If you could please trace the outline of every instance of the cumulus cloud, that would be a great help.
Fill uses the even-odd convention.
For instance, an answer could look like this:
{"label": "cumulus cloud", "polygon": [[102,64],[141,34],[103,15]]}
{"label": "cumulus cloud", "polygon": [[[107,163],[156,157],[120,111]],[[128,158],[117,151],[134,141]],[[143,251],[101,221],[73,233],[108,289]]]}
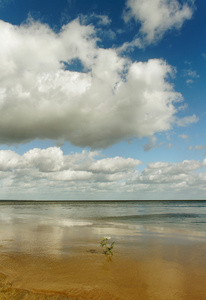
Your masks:
{"label": "cumulus cloud", "polygon": [[[0,143],[8,145],[22,143],[37,139],[51,139],[63,142],[68,141],[77,146],[95,148],[105,148],[122,140],[137,137],[153,137],[155,133],[170,130],[176,122],[182,127],[197,120],[196,116],[178,120],[175,116],[177,110],[177,103],[183,100],[181,94],[175,91],[170,81],[170,77],[174,75],[174,69],[161,59],[152,59],[145,62],[133,62],[128,58],[119,54],[118,49],[112,48],[105,49],[98,46],[97,30],[91,24],[83,26],[77,18],[63,27],[59,32],[55,32],[47,25],[30,19],[26,24],[15,26],[0,20],[0,39],[1,43],[0,54]],[[109,20],[104,16],[97,16],[107,25]]]}
{"label": "cumulus cloud", "polygon": [[135,168],[142,163],[140,161],[130,158],[125,159],[121,157],[107,158],[98,158],[99,154],[98,152],[92,152],[82,151],[82,152],[69,155],[64,155],[61,149],[57,147],[52,147],[45,149],[41,149],[35,148],[21,155],[9,150],[0,150],[0,182],[3,189],[8,192],[11,189],[17,189],[20,193],[31,188],[34,190],[42,189],[46,191],[61,187],[63,192],[70,190],[74,191],[78,185],[81,193],[84,189],[88,189],[90,192],[95,189],[97,191],[100,185],[100,189],[104,185],[104,189],[108,186],[114,185],[120,181],[125,181],[137,172]]}
{"label": "cumulus cloud", "polygon": [[[182,100],[182,96],[174,90],[167,77],[173,74],[173,68],[161,59],[152,59],[146,62],[131,62],[128,58],[119,56],[115,49],[106,49],[98,47],[95,29],[92,25],[81,25],[78,18],[63,27],[60,32],[56,33],[49,26],[31,20],[25,24],[16,26],[0,21],[0,39],[1,43],[0,54],[0,142],[5,144],[22,143],[36,139],[48,139],[68,141],[75,145],[82,147],[101,148],[107,147],[124,139],[136,137],[152,137],[155,133],[171,129],[175,122],[176,103]],[[185,124],[192,121],[190,118],[179,124]],[[77,70],[73,70],[75,62]]]}
{"label": "cumulus cloud", "polygon": [[175,188],[179,188],[181,185],[190,189],[190,185],[194,185],[197,184],[199,176],[196,171],[206,166],[206,161],[185,160],[185,161],[177,163],[157,162],[149,164],[139,176],[135,179],[143,184],[159,185],[166,184],[171,184]]}
{"label": "cumulus cloud", "polygon": [[155,42],[161,38],[169,30],[174,29],[180,29],[185,21],[191,18],[193,13],[192,1],[185,1],[181,4],[179,1],[175,0],[127,0],[126,7],[127,9],[124,14],[124,20],[127,22],[133,18],[141,24],[140,31],[144,43],[149,44]]}
{"label": "cumulus cloud", "polygon": [[[171,192],[182,192],[185,197],[185,189],[190,192],[196,191],[196,196],[205,191],[206,175],[200,171],[206,166],[206,158],[202,161],[192,160],[186,160],[178,163],[174,163],[159,161],[144,166],[142,162],[136,159],[119,157],[106,158],[102,158],[101,153],[96,151],[92,152],[84,151],[77,153],[65,155],[59,147],[51,147],[46,149],[41,149],[35,148],[21,155],[11,150],[0,150],[0,179],[1,189],[0,196],[5,195],[9,198],[17,194],[22,198],[25,194],[27,199],[31,197],[44,198],[50,199],[54,197],[69,199],[73,199],[74,194],[81,199],[89,198],[94,193],[96,200],[98,197],[103,198],[105,194],[112,195],[118,199],[120,195],[127,198],[141,199],[141,197],[145,198],[154,198],[154,196],[165,198],[171,197]],[[142,171],[139,170],[140,165]]]}
{"label": "cumulus cloud", "polygon": [[80,153],[77,153],[69,155],[64,155],[62,151],[59,147],[51,147],[44,149],[34,148],[23,154],[22,156],[13,151],[9,150],[0,150],[0,171],[5,171],[17,169],[36,169],[43,174],[44,172],[49,173],[63,171],[85,171],[97,173],[115,173],[137,168],[136,167],[142,163],[138,160],[130,158],[115,157],[113,158],[96,158],[99,156],[99,152],[96,151],[88,152],[84,150]]}
{"label": "cumulus cloud", "polygon": [[114,173],[122,171],[126,171],[130,169],[134,169],[137,165],[141,164],[141,162],[137,160],[130,158],[125,159],[120,157],[117,157],[113,158],[107,158],[96,161],[89,167],[89,170],[100,173]]}

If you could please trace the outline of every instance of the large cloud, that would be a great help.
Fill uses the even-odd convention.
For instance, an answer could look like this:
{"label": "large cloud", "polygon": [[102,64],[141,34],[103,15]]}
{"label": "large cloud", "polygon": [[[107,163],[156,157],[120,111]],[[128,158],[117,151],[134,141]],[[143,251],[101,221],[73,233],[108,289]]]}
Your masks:
{"label": "large cloud", "polygon": [[[127,58],[119,56],[115,49],[105,49],[97,47],[97,39],[94,27],[90,25],[84,26],[76,19],[63,27],[61,31],[56,33],[47,25],[32,21],[17,27],[0,20],[0,116],[0,143],[10,144],[15,143],[23,143],[37,138],[69,141],[73,144],[79,146],[88,146],[92,148],[103,148],[127,138],[136,137],[151,136],[158,132],[169,130],[177,120],[175,116],[176,110],[175,103],[181,100],[182,96],[174,90],[167,77],[174,72],[165,61],[158,59],[153,59],[146,62],[132,62]],[[191,121],[197,121],[194,117]]]}
{"label": "large cloud", "polygon": [[193,11],[191,4],[194,1],[188,1],[182,4],[176,0],[127,0],[127,11],[124,15],[125,22],[133,18],[137,21],[141,23],[140,33],[142,34],[144,43],[149,44],[155,42],[161,38],[167,31],[174,28],[178,29],[182,27],[184,21],[189,19],[192,17]]}

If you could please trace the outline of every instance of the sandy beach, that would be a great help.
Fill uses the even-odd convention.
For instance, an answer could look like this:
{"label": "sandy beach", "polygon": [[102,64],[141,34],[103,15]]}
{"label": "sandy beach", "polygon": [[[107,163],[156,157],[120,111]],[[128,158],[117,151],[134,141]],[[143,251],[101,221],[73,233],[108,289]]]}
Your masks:
{"label": "sandy beach", "polygon": [[[37,299],[80,299],[117,300],[154,299],[158,300],[173,299],[201,300],[206,299],[206,260],[205,256],[206,250],[206,240],[201,237],[187,236],[182,233],[175,234],[167,233],[157,233],[143,234],[120,228],[115,230],[115,244],[112,257],[104,255],[99,244],[100,238],[104,233],[108,232],[108,228],[84,226],[84,228],[72,227],[66,230],[69,238],[60,249],[54,244],[46,247],[37,240],[35,248],[31,241],[35,235],[35,231],[32,238],[25,243],[18,238],[18,248],[15,238],[2,240],[0,259],[0,299],[24,299],[28,300]],[[37,231],[39,236],[48,232],[49,227],[43,227]]]}

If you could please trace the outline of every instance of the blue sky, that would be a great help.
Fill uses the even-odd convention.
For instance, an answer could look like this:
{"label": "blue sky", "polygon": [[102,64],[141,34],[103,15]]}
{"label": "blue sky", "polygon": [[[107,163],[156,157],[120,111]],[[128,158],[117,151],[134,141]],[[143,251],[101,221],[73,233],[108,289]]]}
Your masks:
{"label": "blue sky", "polygon": [[0,0],[0,133],[0,199],[66,199],[70,200],[105,199],[205,199],[206,181],[206,154],[205,131],[206,107],[205,96],[206,60],[205,1],[194,0],[134,0],[102,1],[64,0],[60,1]]}

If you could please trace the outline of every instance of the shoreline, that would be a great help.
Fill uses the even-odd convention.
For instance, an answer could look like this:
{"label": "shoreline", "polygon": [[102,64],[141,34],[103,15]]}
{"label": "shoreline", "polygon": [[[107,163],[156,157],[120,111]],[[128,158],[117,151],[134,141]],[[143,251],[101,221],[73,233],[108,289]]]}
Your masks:
{"label": "shoreline", "polygon": [[54,203],[56,204],[69,203],[113,203],[117,202],[118,203],[130,203],[134,202],[139,203],[145,202],[149,203],[149,202],[153,203],[162,202],[168,203],[167,202],[183,203],[190,202],[188,203],[197,202],[206,202],[206,199],[190,199],[192,200],[187,199],[173,200],[172,199],[168,200],[160,199],[162,200],[153,200],[149,199],[141,200],[142,199],[134,200],[100,200],[102,199],[98,200],[25,200],[19,199],[21,200],[13,199],[0,199],[0,204],[11,204],[15,203],[18,204],[23,204],[28,203],[26,204],[33,203],[41,204],[48,203]]}

